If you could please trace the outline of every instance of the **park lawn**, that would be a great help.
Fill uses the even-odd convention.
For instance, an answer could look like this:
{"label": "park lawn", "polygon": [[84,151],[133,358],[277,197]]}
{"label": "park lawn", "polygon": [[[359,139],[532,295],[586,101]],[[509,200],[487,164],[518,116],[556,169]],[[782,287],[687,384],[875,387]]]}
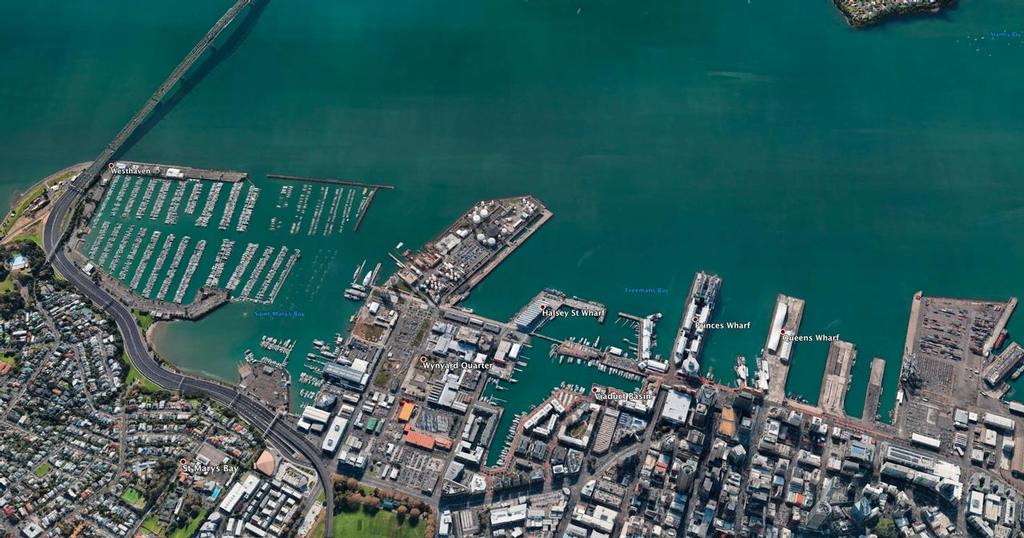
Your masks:
{"label": "park lawn", "polygon": [[152,324],[153,322],[152,316],[148,314],[144,314],[140,311],[136,309],[132,309],[132,313],[141,328],[144,334]]}
{"label": "park lawn", "polygon": [[15,290],[14,289],[14,283],[10,274],[8,274],[6,278],[2,281],[0,281],[0,294]]}
{"label": "park lawn", "polygon": [[35,468],[34,473],[36,477],[42,477],[49,473],[51,467],[49,463],[44,462]]}
{"label": "park lawn", "polygon": [[125,383],[129,386],[136,383],[139,383],[144,391],[151,392],[157,392],[161,390],[159,386],[143,376],[131,363],[126,353],[123,353],[123,361],[129,368]]}
{"label": "park lawn", "polygon": [[192,519],[186,527],[177,529],[169,534],[167,538],[190,538],[194,535],[201,524],[205,520],[208,510],[204,508],[200,510],[196,518]]}
{"label": "park lawn", "polygon": [[16,355],[10,355],[5,352],[5,353],[0,354],[0,363],[7,364],[13,367],[16,366]]}
{"label": "park lawn", "polygon": [[[353,512],[344,512],[334,516],[333,521],[333,530],[334,536],[342,537],[357,536],[361,538],[424,538],[422,519],[415,527],[408,524],[399,524],[394,513],[382,510],[371,516],[361,510]],[[313,538],[322,538],[324,534],[323,521],[309,534]]]}
{"label": "park lawn", "polygon": [[159,519],[157,515],[153,514],[148,517],[141,525],[142,529],[152,534],[159,536],[164,536],[165,532],[164,528],[159,525],[158,521]]}
{"label": "park lawn", "polygon": [[124,502],[138,509],[142,509],[145,506],[143,498],[140,492],[133,488],[129,487],[124,492],[121,497]]}

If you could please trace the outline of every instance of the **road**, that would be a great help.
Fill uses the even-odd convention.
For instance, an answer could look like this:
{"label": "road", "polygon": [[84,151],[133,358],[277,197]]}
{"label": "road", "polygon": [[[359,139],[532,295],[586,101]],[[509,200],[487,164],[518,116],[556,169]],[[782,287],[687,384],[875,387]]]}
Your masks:
{"label": "road", "polygon": [[[130,310],[97,285],[91,279],[69,260],[59,244],[62,233],[62,223],[80,195],[77,189],[67,189],[53,206],[44,227],[43,242],[54,269],[83,294],[107,312],[115,321],[121,333],[125,350],[133,366],[144,376],[164,389],[187,391],[200,394],[232,410],[284,451],[290,459],[295,459],[298,454],[314,468],[325,491],[325,502],[327,513],[332,515],[334,506],[331,473],[319,459],[319,449],[310,445],[287,421],[278,420],[275,412],[232,387],[206,379],[185,375],[162,368],[152,355]],[[326,537],[332,537],[332,525],[326,525]]]}

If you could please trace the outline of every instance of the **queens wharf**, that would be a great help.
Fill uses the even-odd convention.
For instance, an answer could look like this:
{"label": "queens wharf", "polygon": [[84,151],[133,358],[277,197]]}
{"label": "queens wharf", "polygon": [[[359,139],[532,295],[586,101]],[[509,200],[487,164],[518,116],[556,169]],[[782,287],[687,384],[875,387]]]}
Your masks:
{"label": "queens wharf", "polygon": [[829,335],[824,334],[806,335],[799,335],[786,333],[781,336],[784,341],[795,342],[809,342],[813,341],[824,342],[831,342],[839,340],[839,334]]}

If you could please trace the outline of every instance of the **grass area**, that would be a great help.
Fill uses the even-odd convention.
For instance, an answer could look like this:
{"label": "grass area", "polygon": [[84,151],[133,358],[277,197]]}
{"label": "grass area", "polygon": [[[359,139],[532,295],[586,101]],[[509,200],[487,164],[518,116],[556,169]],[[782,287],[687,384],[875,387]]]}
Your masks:
{"label": "grass area", "polygon": [[16,356],[12,354],[7,354],[9,353],[5,352],[0,355],[0,363],[7,364],[11,366],[16,366]]}
{"label": "grass area", "polygon": [[12,278],[9,273],[6,278],[2,281],[0,281],[0,294],[9,292],[14,290],[14,283]]}
{"label": "grass area", "polygon": [[44,462],[35,468],[34,473],[36,477],[42,477],[49,473],[51,467],[49,463]]}
{"label": "grass area", "polygon": [[[334,536],[344,537],[355,536],[362,538],[424,538],[424,530],[422,520],[415,527],[407,524],[399,524],[394,513],[382,510],[373,515],[368,514],[362,511],[350,512],[344,512],[333,517],[333,530]],[[323,538],[325,532],[322,520],[311,532],[310,538]]]}
{"label": "grass area", "polygon": [[146,314],[136,309],[132,309],[132,313],[138,324],[142,328],[143,332],[147,331],[153,322],[153,318],[150,314]]}
{"label": "grass area", "polygon": [[151,392],[156,392],[161,390],[161,388],[140,373],[131,363],[125,351],[122,357],[123,362],[128,365],[129,369],[125,382],[128,386],[139,383],[144,391]]}
{"label": "grass area", "polygon": [[186,527],[177,529],[172,532],[168,535],[168,538],[190,538],[194,535],[201,524],[207,516],[208,510],[204,508],[200,510],[196,518],[192,519]]}
{"label": "grass area", "polygon": [[374,379],[373,384],[379,387],[383,388],[387,386],[391,378],[391,374],[387,371],[386,367],[379,368],[379,370]]}
{"label": "grass area", "polygon": [[141,493],[134,488],[128,487],[121,496],[121,500],[134,507],[141,510],[145,506],[145,502]]}
{"label": "grass area", "polygon": [[145,519],[141,526],[142,529],[152,534],[159,536],[164,536],[165,532],[164,528],[160,526],[158,522],[159,520],[158,516],[154,514]]}

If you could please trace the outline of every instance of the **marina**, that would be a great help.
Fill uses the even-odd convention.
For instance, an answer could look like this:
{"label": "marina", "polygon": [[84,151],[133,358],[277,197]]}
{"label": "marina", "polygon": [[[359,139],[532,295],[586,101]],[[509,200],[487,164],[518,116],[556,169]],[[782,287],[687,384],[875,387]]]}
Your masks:
{"label": "marina", "polygon": [[171,181],[160,181],[160,186],[155,200],[149,214],[149,220],[157,220],[161,213],[171,186]]}
{"label": "marina", "polygon": [[166,260],[170,250],[174,243],[175,239],[175,234],[169,234],[165,239],[160,251],[155,261],[142,291],[142,296],[150,297],[154,286]]}
{"label": "marina", "polygon": [[248,228],[254,209],[260,193],[260,188],[250,185],[248,188],[241,212],[236,227],[236,231],[244,233]]}
{"label": "marina", "polygon": [[218,225],[218,229],[223,231],[228,229],[233,218],[235,209],[239,199],[243,185],[242,183],[235,183],[231,185],[228,195],[228,198]]}
{"label": "marina", "polygon": [[206,246],[206,240],[199,240],[191,256],[177,288],[173,302],[178,303],[182,303],[186,292],[190,285],[192,278],[198,267]]}
{"label": "marina", "polygon": [[166,216],[164,220],[164,224],[169,225],[177,224],[179,216],[179,211],[181,202],[188,188],[188,182],[178,182],[168,208]]}
{"label": "marina", "polygon": [[208,226],[209,222],[212,217],[223,186],[221,183],[214,183],[211,188],[199,216],[194,224],[200,228],[204,228]]}
{"label": "marina", "polygon": [[138,265],[134,270],[131,281],[130,287],[133,289],[137,289],[141,280],[144,275],[145,270],[149,261],[152,256],[161,236],[161,231],[154,231],[150,237],[149,241],[144,249],[142,257],[139,261]]}
{"label": "marina", "polygon": [[161,300],[165,300],[167,294],[173,281],[182,260],[191,240],[191,236],[184,236],[178,245],[166,275],[161,284],[157,294],[156,299]]}
{"label": "marina", "polygon": [[[188,180],[192,184],[189,191],[189,195],[184,212],[185,215],[193,215],[197,207],[201,195],[203,191],[203,184],[196,180]],[[176,220],[175,222],[169,224],[176,224]]]}
{"label": "marina", "polygon": [[206,280],[205,286],[210,287],[219,287],[220,279],[234,246],[235,241],[230,239],[222,239],[220,246],[214,258],[214,263]]}

